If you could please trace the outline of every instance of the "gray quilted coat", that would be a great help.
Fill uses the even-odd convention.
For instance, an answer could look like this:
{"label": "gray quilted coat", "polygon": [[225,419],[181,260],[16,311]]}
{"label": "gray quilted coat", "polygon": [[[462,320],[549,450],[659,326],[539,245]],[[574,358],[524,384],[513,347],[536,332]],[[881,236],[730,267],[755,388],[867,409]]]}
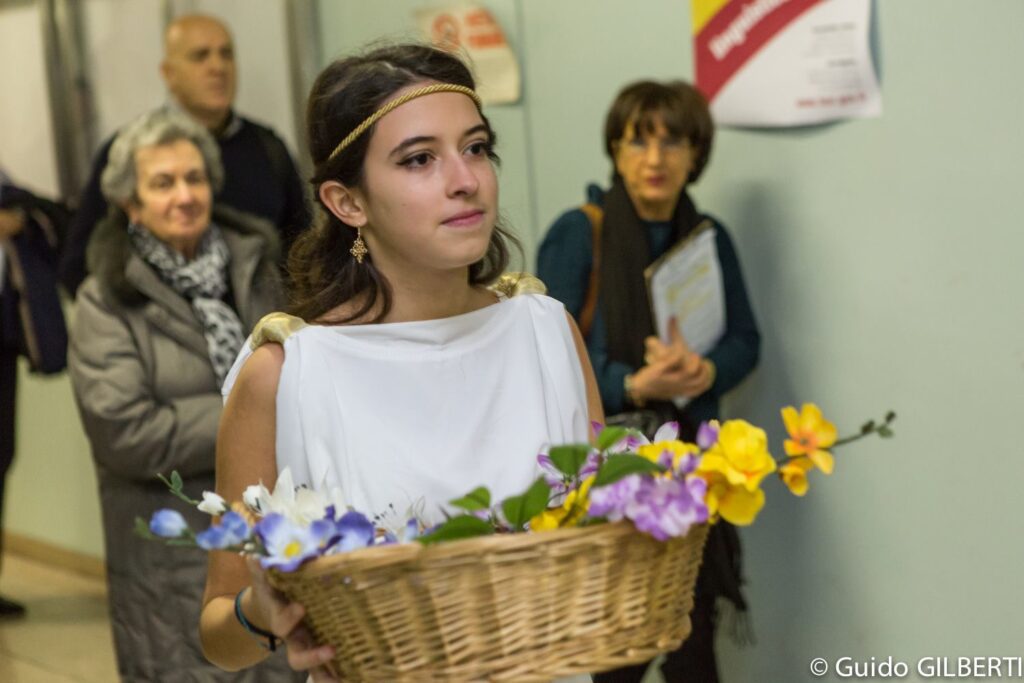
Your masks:
{"label": "gray quilted coat", "polygon": [[[148,518],[159,507],[174,507],[184,514],[193,528],[204,529],[210,518],[170,496],[155,476],[177,470],[185,479],[185,490],[193,499],[214,488],[215,443],[222,402],[201,326],[187,301],[166,285],[130,247],[124,214],[113,210],[95,231],[87,252],[91,275],[78,292],[69,352],[69,372],[97,471],[102,506],[111,618],[120,674],[125,682],[296,681],[306,678],[289,671],[280,653],[259,666],[236,675],[220,672],[205,661],[199,646],[198,622],[206,571],[205,551],[169,547],[133,536],[134,517]],[[212,219],[220,226],[231,253],[230,297],[246,331],[282,303],[277,240],[273,226],[254,216],[218,207]]]}

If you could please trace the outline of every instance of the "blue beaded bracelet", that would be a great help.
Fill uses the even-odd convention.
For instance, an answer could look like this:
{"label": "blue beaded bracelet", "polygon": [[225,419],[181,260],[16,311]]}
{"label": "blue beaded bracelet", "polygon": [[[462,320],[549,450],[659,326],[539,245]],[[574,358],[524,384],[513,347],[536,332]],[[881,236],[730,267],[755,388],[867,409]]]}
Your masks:
{"label": "blue beaded bracelet", "polygon": [[262,629],[250,623],[246,618],[242,610],[241,603],[242,596],[246,588],[243,588],[236,596],[234,603],[234,609],[236,618],[246,631],[255,636],[266,639],[266,643],[260,641],[258,644],[262,647],[272,652],[276,651],[280,639],[272,633]]}

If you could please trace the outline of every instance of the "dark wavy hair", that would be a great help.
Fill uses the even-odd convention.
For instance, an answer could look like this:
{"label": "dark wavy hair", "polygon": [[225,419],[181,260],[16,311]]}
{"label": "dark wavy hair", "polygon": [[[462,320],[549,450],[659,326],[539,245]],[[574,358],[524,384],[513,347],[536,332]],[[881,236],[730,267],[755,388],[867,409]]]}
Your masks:
{"label": "dark wavy hair", "polygon": [[[391,289],[384,275],[374,266],[372,252],[360,265],[350,253],[357,231],[339,219],[322,205],[318,190],[321,183],[332,179],[350,187],[361,187],[365,157],[375,126],[364,133],[332,160],[328,157],[339,142],[403,88],[426,81],[449,83],[475,88],[474,80],[467,66],[454,55],[426,45],[404,44],[376,48],[362,55],[337,60],[323,70],[315,81],[308,100],[306,122],[310,152],[315,168],[311,181],[316,199],[321,206],[313,226],[298,238],[289,253],[288,263],[291,297],[290,312],[308,321],[319,320],[331,324],[341,324],[361,318],[377,308],[378,312],[370,322],[379,322],[391,308]],[[498,279],[509,263],[509,243],[521,251],[520,243],[498,223],[484,257],[469,266],[469,282],[473,285],[487,285]],[[326,321],[321,318],[334,308],[364,293],[362,304],[350,315]],[[487,118],[481,115],[494,145],[495,135]]]}
{"label": "dark wavy hair", "polygon": [[659,119],[671,135],[688,140],[698,151],[686,183],[695,182],[701,175],[709,159],[714,135],[714,125],[706,99],[697,89],[687,82],[679,80],[664,82],[645,80],[632,83],[624,87],[615,98],[607,114],[605,125],[605,150],[613,162],[615,158],[615,146],[622,138],[628,125],[634,123],[637,132],[653,133]]}

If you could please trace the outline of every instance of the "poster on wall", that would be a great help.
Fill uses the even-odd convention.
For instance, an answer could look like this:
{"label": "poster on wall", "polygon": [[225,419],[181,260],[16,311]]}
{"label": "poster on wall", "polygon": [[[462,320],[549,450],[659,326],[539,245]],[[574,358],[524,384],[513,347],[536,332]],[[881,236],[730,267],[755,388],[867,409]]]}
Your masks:
{"label": "poster on wall", "polygon": [[487,9],[475,3],[467,3],[444,9],[421,9],[416,11],[416,19],[425,38],[433,44],[443,49],[465,55],[471,63],[477,83],[477,92],[485,104],[509,104],[519,100],[521,91],[520,73],[518,64],[501,27]]}
{"label": "poster on wall", "polygon": [[871,0],[692,0],[694,60],[697,86],[708,99],[717,125],[780,127],[815,124],[842,119],[880,116],[882,110],[881,97],[870,49]]}

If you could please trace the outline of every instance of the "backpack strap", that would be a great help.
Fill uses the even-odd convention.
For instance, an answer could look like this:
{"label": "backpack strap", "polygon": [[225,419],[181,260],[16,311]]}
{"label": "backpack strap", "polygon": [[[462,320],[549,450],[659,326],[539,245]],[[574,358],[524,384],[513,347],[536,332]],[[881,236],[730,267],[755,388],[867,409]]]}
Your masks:
{"label": "backpack strap", "polygon": [[586,295],[584,301],[578,321],[581,333],[585,339],[588,336],[593,323],[593,319],[596,312],[600,280],[599,275],[599,269],[601,257],[601,235],[603,219],[603,208],[593,203],[587,203],[579,207],[590,221],[592,236],[592,252],[593,256]]}

